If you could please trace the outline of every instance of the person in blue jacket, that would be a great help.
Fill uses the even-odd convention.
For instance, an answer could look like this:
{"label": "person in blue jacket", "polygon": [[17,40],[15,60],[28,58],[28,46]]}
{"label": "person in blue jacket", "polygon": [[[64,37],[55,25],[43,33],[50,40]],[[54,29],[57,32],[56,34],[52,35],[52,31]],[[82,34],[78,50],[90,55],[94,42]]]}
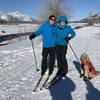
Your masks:
{"label": "person in blue jacket", "polygon": [[[31,40],[37,36],[39,36],[41,34],[43,38],[43,43],[42,58],[41,71],[41,75],[45,75],[44,74],[49,66],[49,75],[51,75],[53,71],[55,62],[55,45],[56,47],[55,42],[56,38],[55,40],[56,34],[55,35],[56,21],[56,17],[53,15],[51,15],[48,20],[49,21],[47,21],[43,24],[42,24],[38,30],[31,35],[29,36],[30,40]],[[49,56],[49,65],[47,65],[47,62]]]}
{"label": "person in blue jacket", "polygon": [[73,30],[69,24],[68,26],[68,20],[66,16],[60,16],[57,23],[56,32],[56,50],[57,62],[58,70],[57,75],[61,75],[65,76],[67,74],[68,70],[68,65],[66,57],[68,46],[68,44],[69,40],[70,40],[75,37],[76,34]]}

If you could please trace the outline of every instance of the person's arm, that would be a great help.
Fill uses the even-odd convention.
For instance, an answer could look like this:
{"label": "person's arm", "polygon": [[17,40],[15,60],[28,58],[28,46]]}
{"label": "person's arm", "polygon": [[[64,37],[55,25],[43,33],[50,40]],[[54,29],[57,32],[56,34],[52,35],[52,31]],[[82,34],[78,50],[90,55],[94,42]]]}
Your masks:
{"label": "person's arm", "polygon": [[69,28],[69,36],[67,36],[64,38],[67,42],[68,41],[75,37],[76,33],[74,31],[71,27],[70,25]]}
{"label": "person's arm", "polygon": [[43,31],[43,24],[42,27],[41,25],[39,29],[29,36],[30,41],[31,40],[37,36],[39,36]]}
{"label": "person's arm", "polygon": [[43,29],[44,25],[41,25],[38,30],[33,33],[35,34],[33,35],[38,36],[42,33],[43,33]]}
{"label": "person's arm", "polygon": [[71,36],[71,38],[74,38],[76,34],[75,32],[71,27],[70,25],[69,29],[70,27],[70,33],[69,33]]}

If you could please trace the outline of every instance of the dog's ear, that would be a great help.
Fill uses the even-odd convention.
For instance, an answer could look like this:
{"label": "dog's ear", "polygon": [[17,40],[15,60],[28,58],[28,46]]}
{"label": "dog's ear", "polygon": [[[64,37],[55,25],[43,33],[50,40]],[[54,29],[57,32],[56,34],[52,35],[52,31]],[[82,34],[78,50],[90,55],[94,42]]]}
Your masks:
{"label": "dog's ear", "polygon": [[88,54],[85,54],[86,60],[89,61],[90,61],[89,58]]}
{"label": "dog's ear", "polygon": [[82,54],[80,58],[81,64],[84,60],[84,56]]}
{"label": "dog's ear", "polygon": [[84,52],[84,54],[83,52],[80,58],[81,62],[83,62],[87,60],[88,61],[90,61],[89,58],[88,54]]}

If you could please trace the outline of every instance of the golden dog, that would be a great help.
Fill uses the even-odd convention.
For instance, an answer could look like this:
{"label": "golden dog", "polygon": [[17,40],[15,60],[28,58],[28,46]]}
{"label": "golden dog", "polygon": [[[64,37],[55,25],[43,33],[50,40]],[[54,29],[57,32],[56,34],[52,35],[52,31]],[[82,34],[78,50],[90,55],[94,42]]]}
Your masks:
{"label": "golden dog", "polygon": [[82,77],[83,75],[84,79],[84,80],[89,79],[90,79],[96,76],[96,71],[92,63],[91,62],[87,53],[82,53],[81,57],[80,55],[81,67],[81,76],[79,77]]}

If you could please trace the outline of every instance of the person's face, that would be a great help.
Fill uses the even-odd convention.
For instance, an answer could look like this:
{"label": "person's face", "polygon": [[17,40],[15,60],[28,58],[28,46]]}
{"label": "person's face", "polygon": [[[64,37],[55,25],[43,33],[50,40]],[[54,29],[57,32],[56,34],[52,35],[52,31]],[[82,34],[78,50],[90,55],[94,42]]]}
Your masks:
{"label": "person's face", "polygon": [[54,25],[56,22],[56,18],[52,17],[53,18],[49,19],[49,23],[52,25]]}
{"label": "person's face", "polygon": [[65,27],[65,21],[61,21],[60,24],[62,28]]}

